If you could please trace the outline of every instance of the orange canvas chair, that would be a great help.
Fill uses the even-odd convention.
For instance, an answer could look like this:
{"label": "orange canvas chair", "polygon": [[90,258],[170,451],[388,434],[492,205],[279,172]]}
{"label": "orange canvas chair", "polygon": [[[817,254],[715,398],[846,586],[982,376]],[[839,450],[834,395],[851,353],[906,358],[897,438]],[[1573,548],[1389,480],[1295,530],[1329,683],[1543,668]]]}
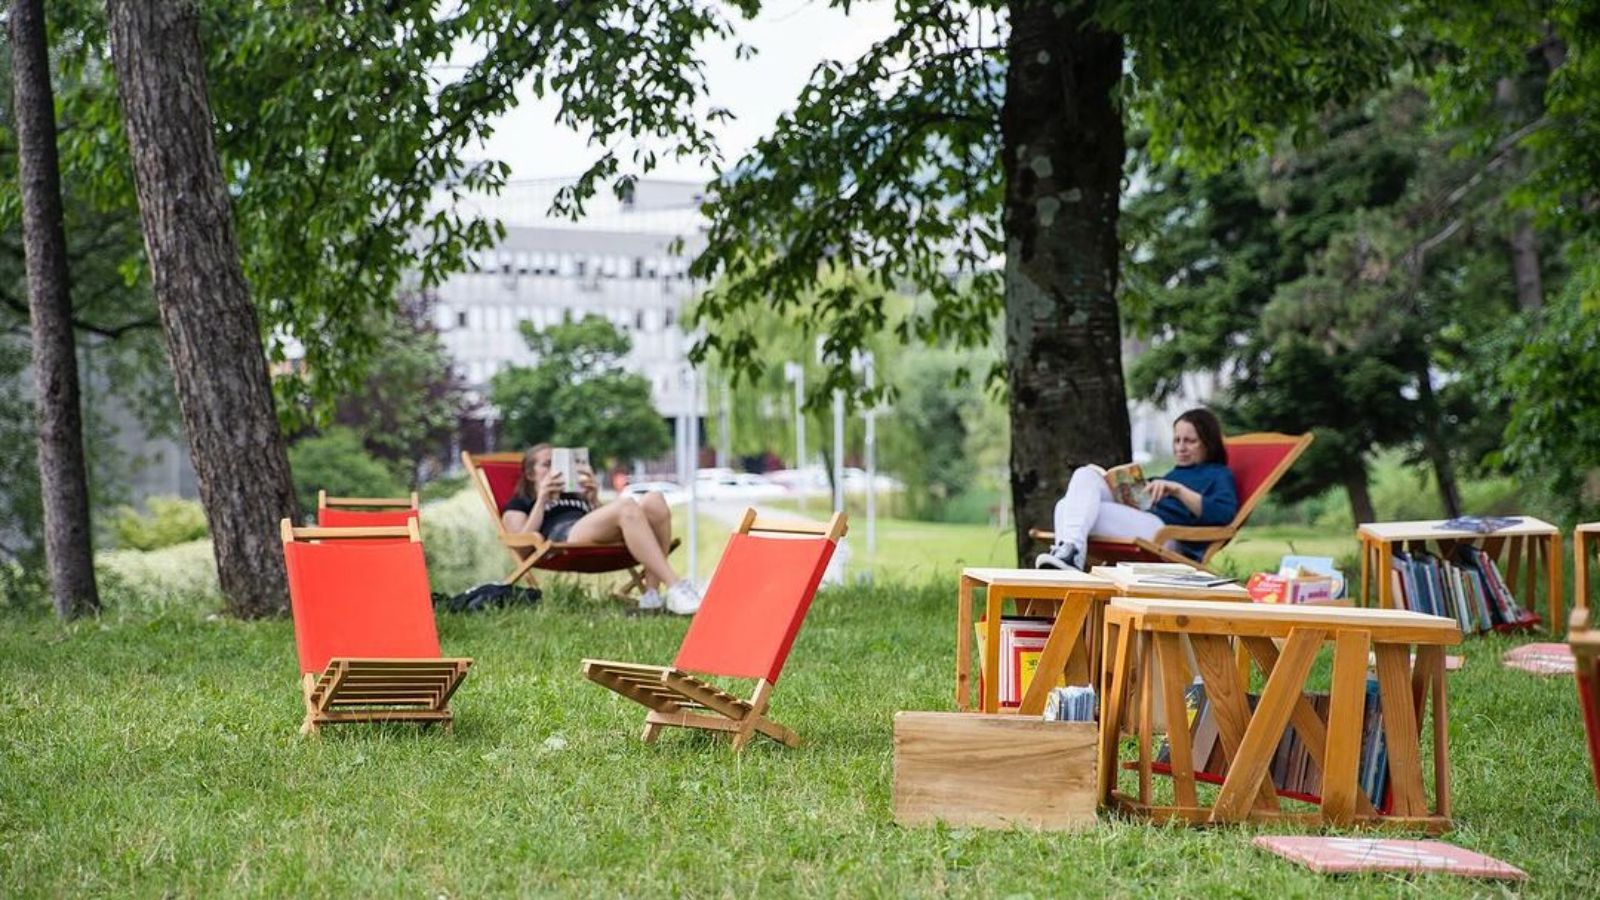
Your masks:
{"label": "orange canvas chair", "polygon": [[[461,458],[470,478],[494,523],[498,539],[515,561],[514,569],[503,581],[509,585],[524,579],[530,587],[538,587],[532,570],[593,574],[624,572],[629,574],[629,583],[617,593],[623,596],[644,586],[644,572],[623,543],[596,544],[552,541],[537,533],[510,533],[502,525],[501,510],[514,494],[521,476],[522,453],[471,454],[463,450]],[[676,537],[669,548],[669,552],[680,544]]]}
{"label": "orange canvas chair", "polygon": [[[1201,568],[1239,532],[1254,509],[1312,442],[1313,434],[1291,435],[1275,433],[1252,433],[1224,439],[1228,455],[1228,467],[1234,476],[1239,504],[1234,520],[1224,526],[1165,526],[1150,540],[1139,539],[1121,540],[1091,536],[1087,549],[1087,566],[1127,561],[1167,561],[1195,564],[1195,560],[1164,544],[1173,540],[1205,544],[1205,550],[1199,561]],[[1050,541],[1054,539],[1053,531],[1034,529],[1029,534],[1037,540]]]}
{"label": "orange canvas chair", "polygon": [[1570,623],[1569,641],[1576,664],[1575,673],[1581,709],[1584,721],[1591,767],[1596,787],[1597,797],[1600,797],[1600,630],[1592,626],[1592,611],[1585,606],[1574,610]]}
{"label": "orange canvas chair", "polygon": [[319,527],[404,526],[408,521],[418,519],[418,494],[413,492],[406,498],[329,497],[324,489],[318,491],[317,523]]}
{"label": "orange canvas chair", "polygon": [[[749,508],[729,542],[671,667],[588,659],[583,662],[583,674],[591,680],[649,708],[642,740],[652,743],[665,725],[731,733],[734,751],[741,750],[757,732],[789,746],[798,745],[798,735],[766,717],[769,698],[839,539],[848,530],[844,514],[835,514],[827,525],[759,520]],[[699,674],[757,681],[748,701],[702,679]]]}
{"label": "orange canvas chair", "polygon": [[305,707],[301,734],[313,734],[323,724],[372,721],[452,722],[448,703],[473,661],[467,658],[441,658],[419,530],[414,519],[403,526],[348,528],[295,528],[284,518],[281,528]]}

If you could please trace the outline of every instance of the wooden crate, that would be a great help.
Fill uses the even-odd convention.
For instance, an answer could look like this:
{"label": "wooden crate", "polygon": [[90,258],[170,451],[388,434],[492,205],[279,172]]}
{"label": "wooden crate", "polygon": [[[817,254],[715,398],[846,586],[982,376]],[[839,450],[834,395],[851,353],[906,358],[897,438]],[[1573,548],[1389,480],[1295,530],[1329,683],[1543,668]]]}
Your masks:
{"label": "wooden crate", "polygon": [[893,804],[895,819],[900,825],[923,825],[940,821],[957,826],[1004,828],[1020,826],[1046,830],[1074,830],[1090,827],[1096,822],[1096,726],[1092,723],[1049,722],[1006,714],[902,712],[895,715]]}

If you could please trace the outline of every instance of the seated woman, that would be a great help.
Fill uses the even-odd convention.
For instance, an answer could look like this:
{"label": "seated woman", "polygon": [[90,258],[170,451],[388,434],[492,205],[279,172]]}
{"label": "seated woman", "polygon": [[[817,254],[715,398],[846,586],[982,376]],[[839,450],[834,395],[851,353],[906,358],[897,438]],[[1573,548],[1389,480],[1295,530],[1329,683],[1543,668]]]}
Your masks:
{"label": "seated woman", "polygon": [[[1229,469],[1220,423],[1212,412],[1199,407],[1181,414],[1174,423],[1173,452],[1176,465],[1165,477],[1145,483],[1153,506],[1147,511],[1117,503],[1106,481],[1103,468],[1085,465],[1074,472],[1065,495],[1057,503],[1054,513],[1054,545],[1036,559],[1036,568],[1085,569],[1089,536],[1123,539],[1152,539],[1164,525],[1198,526],[1229,524],[1238,510],[1236,485]],[[1179,544],[1178,550],[1196,558],[1203,548]]]}
{"label": "seated woman", "polygon": [[527,449],[522,462],[522,475],[515,493],[500,512],[505,529],[514,533],[538,533],[553,541],[583,543],[623,543],[645,571],[645,591],[639,600],[640,609],[660,609],[663,605],[662,587],[666,588],[664,606],[674,614],[691,615],[699,609],[700,597],[693,583],[676,575],[666,558],[671,546],[671,513],[662,494],[653,491],[641,496],[628,493],[602,506],[592,469],[581,467],[576,490],[567,490],[562,473],[551,470],[552,445],[544,442]]}

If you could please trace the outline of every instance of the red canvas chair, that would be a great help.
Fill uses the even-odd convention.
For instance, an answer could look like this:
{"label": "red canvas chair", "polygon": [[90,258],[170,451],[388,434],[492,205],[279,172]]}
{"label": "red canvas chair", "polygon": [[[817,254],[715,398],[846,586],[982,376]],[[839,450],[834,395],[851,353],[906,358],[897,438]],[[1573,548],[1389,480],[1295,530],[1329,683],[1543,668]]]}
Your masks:
{"label": "red canvas chair", "polygon": [[419,530],[414,519],[403,526],[352,528],[295,528],[284,518],[281,528],[306,714],[300,733],[313,734],[323,724],[372,721],[452,722],[448,702],[473,661],[467,658],[441,658]]}
{"label": "red canvas chair", "polygon": [[324,489],[318,491],[317,525],[325,527],[404,526],[408,521],[418,519],[418,494],[413,492],[406,498],[329,497]]}
{"label": "red canvas chair", "polygon": [[[1138,539],[1120,540],[1091,536],[1087,549],[1087,566],[1128,561],[1196,563],[1193,559],[1164,545],[1173,540],[1206,544],[1198,565],[1204,567],[1219,550],[1235,537],[1253,510],[1311,443],[1313,434],[1291,435],[1275,433],[1252,433],[1224,439],[1228,454],[1228,467],[1234,476],[1239,504],[1234,520],[1224,526],[1165,526],[1150,540]],[[1052,530],[1032,529],[1029,536],[1047,542],[1055,539]]]}
{"label": "red canvas chair", "polygon": [[[643,589],[645,573],[623,543],[596,544],[552,541],[537,533],[511,533],[506,530],[501,519],[501,511],[514,494],[521,476],[522,453],[471,454],[463,451],[462,461],[495,526],[498,539],[515,561],[514,569],[503,581],[509,585],[524,579],[530,587],[538,587],[532,569],[560,572],[595,574],[617,572],[628,572],[630,582],[617,593],[626,596],[630,591]],[[676,537],[669,548],[669,553],[680,544]]]}
{"label": "red canvas chair", "polygon": [[[649,708],[642,740],[652,743],[665,725],[731,733],[734,751],[741,750],[757,732],[790,746],[798,745],[798,735],[765,716],[769,699],[835,547],[848,528],[843,514],[835,514],[827,525],[759,520],[749,508],[729,542],[672,666],[666,667],[590,659],[583,661],[583,674],[591,680]],[[757,681],[752,697],[747,700],[714,686],[693,673]],[[764,536],[756,533],[802,535],[798,538]]]}
{"label": "red canvas chair", "polygon": [[1574,610],[1570,623],[1569,641],[1576,664],[1575,672],[1580,704],[1585,725],[1589,755],[1598,798],[1600,795],[1600,630],[1591,626],[1591,610],[1585,606]]}

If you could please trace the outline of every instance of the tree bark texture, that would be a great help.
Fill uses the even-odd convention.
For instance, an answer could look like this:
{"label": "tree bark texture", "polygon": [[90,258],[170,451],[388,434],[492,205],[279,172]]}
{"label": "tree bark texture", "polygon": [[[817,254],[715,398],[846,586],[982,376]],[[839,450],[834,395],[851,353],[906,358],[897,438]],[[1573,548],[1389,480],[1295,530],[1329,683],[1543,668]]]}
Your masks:
{"label": "tree bark texture", "polygon": [[63,619],[96,612],[100,606],[93,565],[90,514],[59,165],[43,0],[16,0],[10,5],[9,20],[25,256],[31,328],[31,363],[35,377],[38,457],[46,558],[54,608]]}
{"label": "tree bark texture", "polygon": [[1371,497],[1368,477],[1364,468],[1345,476],[1344,483],[1353,519],[1356,525],[1377,521],[1374,505]]}
{"label": "tree bark texture", "polygon": [[108,0],[109,32],[152,280],[173,367],[179,403],[213,542],[220,581],[230,613],[245,618],[282,612],[286,605],[286,582],[278,520],[295,515],[295,502],[284,442],[276,419],[258,321],[241,268],[228,199],[214,143],[196,6],[185,0]]}
{"label": "tree bark texture", "polygon": [[1519,309],[1526,311],[1536,311],[1543,306],[1543,297],[1537,232],[1534,227],[1531,214],[1523,212],[1517,215],[1510,239],[1515,283]]}
{"label": "tree bark texture", "polygon": [[1125,152],[1123,119],[1113,95],[1123,72],[1123,39],[1090,23],[1087,4],[1045,4],[1020,1],[1011,3],[1006,94],[1002,111],[1002,164],[1005,176],[1005,322],[1011,432],[1011,486],[1019,558],[1028,558],[1028,528],[1047,526],[1075,467],[1089,463],[1119,465],[1131,457],[1131,435],[1122,368],[1120,330],[1116,292],[1120,246],[1118,232],[1120,181]]}

